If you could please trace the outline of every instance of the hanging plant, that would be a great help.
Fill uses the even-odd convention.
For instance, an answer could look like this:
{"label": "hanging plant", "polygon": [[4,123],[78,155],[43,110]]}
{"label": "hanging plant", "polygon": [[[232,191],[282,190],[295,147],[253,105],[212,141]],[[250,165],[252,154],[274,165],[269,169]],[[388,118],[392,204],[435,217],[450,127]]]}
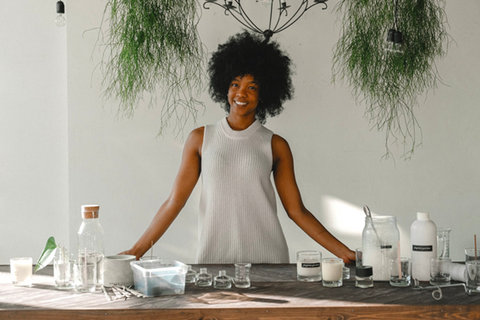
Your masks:
{"label": "hanging plant", "polygon": [[204,104],[196,98],[204,89],[206,53],[197,31],[197,25],[199,18],[196,0],[109,0],[106,4],[102,26],[107,19],[108,27],[105,33],[106,45],[101,66],[104,76],[102,84],[104,89],[104,98],[119,100],[118,115],[132,117],[140,101],[146,99],[151,108],[157,103],[157,92],[163,97],[159,135],[163,133],[172,117],[176,119],[175,130],[179,134],[191,115],[195,121],[199,107],[203,108]]}
{"label": "hanging plant", "polygon": [[[340,79],[345,81],[351,88],[356,101],[366,103],[366,116],[377,130],[386,132],[386,158],[391,154],[389,147],[393,142],[401,142],[404,147],[403,157],[410,158],[419,143],[417,137],[420,127],[412,110],[418,105],[417,96],[435,87],[439,78],[434,59],[445,56],[448,35],[445,29],[446,19],[444,8],[445,0],[341,0],[334,9],[341,21],[341,36],[334,48],[333,61],[333,80]],[[393,38],[395,32],[401,32],[400,38]],[[397,49],[391,47],[397,45]]]}

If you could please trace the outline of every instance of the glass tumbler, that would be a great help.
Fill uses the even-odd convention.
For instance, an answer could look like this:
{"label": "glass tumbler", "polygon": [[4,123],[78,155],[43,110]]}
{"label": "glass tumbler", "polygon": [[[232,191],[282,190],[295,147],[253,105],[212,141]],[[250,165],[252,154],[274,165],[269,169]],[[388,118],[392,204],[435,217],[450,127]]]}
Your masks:
{"label": "glass tumbler", "polygon": [[435,258],[430,260],[430,284],[435,285],[445,285],[450,283],[451,279],[450,273],[451,265],[451,259],[443,259]]}
{"label": "glass tumbler", "polygon": [[73,255],[69,254],[65,247],[59,247],[56,252],[54,258],[54,276],[55,288],[61,290],[68,290],[73,289],[74,285],[74,260]]}
{"label": "glass tumbler", "polygon": [[401,257],[400,260],[398,258],[390,259],[390,277],[389,282],[391,286],[398,287],[407,287],[411,285],[411,275],[412,269],[411,258]]}
{"label": "glass tumbler", "polygon": [[235,287],[240,288],[248,288],[251,286],[249,274],[250,274],[250,270],[251,264],[249,263],[236,263],[235,266],[235,276],[234,281]]}
{"label": "glass tumbler", "polygon": [[470,260],[465,263],[466,265],[467,277],[466,286],[467,294],[470,295],[475,293],[476,294],[480,293],[480,260]]}

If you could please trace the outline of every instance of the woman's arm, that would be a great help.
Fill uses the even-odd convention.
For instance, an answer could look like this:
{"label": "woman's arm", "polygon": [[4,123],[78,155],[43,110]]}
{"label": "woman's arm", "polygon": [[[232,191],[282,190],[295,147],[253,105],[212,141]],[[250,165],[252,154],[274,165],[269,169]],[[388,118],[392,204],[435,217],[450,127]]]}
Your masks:
{"label": "woman's arm", "polygon": [[314,240],[326,249],[344,260],[345,263],[349,263],[355,260],[355,253],[333,236],[304,206],[295,178],[293,156],[287,141],[275,134],[272,139],[273,162],[273,171],[276,188],[283,205],[289,217]]}
{"label": "woman's arm", "polygon": [[165,232],[176,218],[188,199],[196,184],[199,178],[201,170],[201,152],[203,141],[204,127],[200,127],[192,131],[186,141],[183,152],[181,164],[170,195],[157,212],[147,229],[131,249],[123,252],[120,254],[129,254],[134,255],[139,259],[150,249],[152,242],[155,243]]}

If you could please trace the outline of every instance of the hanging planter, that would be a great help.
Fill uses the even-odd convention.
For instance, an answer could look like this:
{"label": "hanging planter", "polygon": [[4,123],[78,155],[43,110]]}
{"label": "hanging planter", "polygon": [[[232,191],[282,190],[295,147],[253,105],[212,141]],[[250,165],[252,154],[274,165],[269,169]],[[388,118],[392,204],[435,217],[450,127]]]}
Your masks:
{"label": "hanging planter", "polygon": [[205,87],[205,75],[206,53],[197,31],[198,16],[196,0],[173,1],[169,0],[109,0],[105,6],[104,19],[107,24],[105,49],[101,66],[104,76],[103,84],[105,99],[116,99],[119,103],[118,115],[131,117],[141,100],[146,100],[151,108],[157,104],[157,92],[163,99],[159,135],[163,133],[172,118],[176,120],[174,130],[177,134],[181,132],[187,120],[192,116],[195,121],[199,107],[203,108],[204,104],[197,99]]}
{"label": "hanging planter", "polygon": [[444,8],[446,0],[340,0],[335,9],[341,21],[341,36],[334,48],[333,69],[333,80],[339,79],[344,81],[350,86],[355,100],[366,104],[366,116],[376,129],[386,133],[386,156],[392,155],[389,148],[392,143],[401,142],[404,147],[403,157],[410,158],[419,143],[417,139],[421,130],[413,112],[418,103],[417,96],[435,87],[439,78],[435,65],[435,59],[443,57],[446,53],[448,35],[445,29],[446,19]]}

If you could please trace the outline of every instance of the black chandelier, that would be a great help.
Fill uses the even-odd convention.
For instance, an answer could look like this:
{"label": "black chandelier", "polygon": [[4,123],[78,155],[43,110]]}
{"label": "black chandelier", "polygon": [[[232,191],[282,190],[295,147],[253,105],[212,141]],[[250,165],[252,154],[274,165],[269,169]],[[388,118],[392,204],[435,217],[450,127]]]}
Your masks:
{"label": "black chandelier", "polygon": [[[241,4],[241,0],[205,0],[203,6],[205,9],[209,9],[208,4],[214,4],[224,9],[225,15],[231,15],[241,24],[248,29],[257,33],[263,34],[267,41],[276,33],[278,33],[288,28],[301,18],[306,11],[319,4],[323,4],[325,6],[323,10],[327,9],[326,0],[315,0],[311,1],[307,0],[301,0],[297,9],[292,8],[290,12],[294,14],[289,15],[289,10],[292,6],[288,4],[286,0],[256,0],[257,4],[259,1],[270,7],[270,12],[268,24],[268,29],[264,30],[258,27],[256,23],[248,16]],[[292,2],[299,2],[299,0],[288,0]],[[249,2],[253,0],[245,0]]]}

